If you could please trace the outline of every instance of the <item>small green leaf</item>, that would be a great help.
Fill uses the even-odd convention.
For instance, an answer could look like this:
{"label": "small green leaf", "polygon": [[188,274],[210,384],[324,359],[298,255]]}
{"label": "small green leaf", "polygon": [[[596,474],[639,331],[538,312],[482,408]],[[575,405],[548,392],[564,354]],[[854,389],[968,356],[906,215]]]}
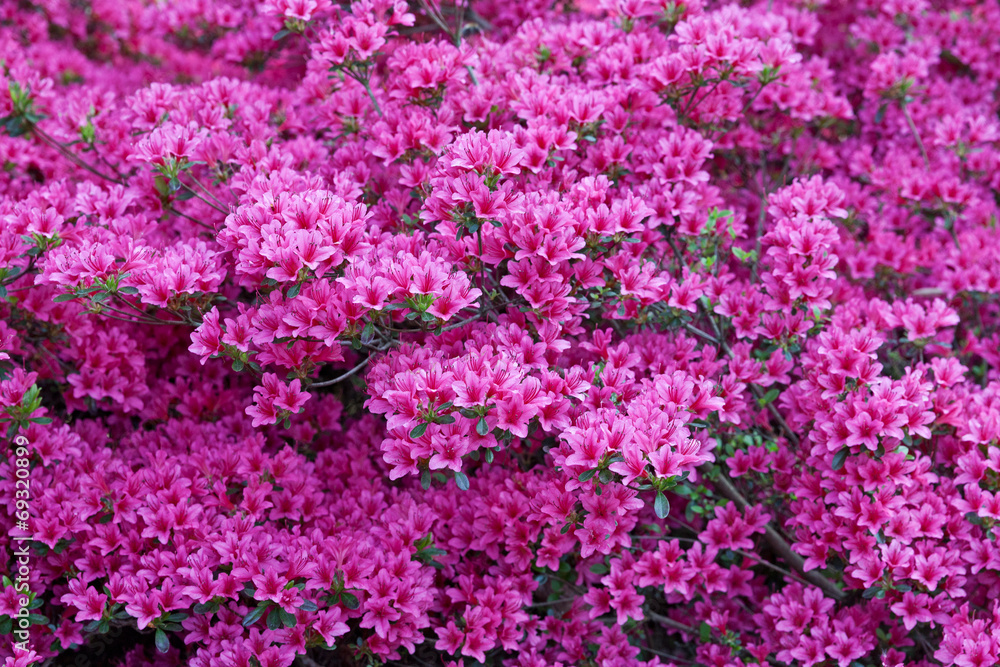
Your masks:
{"label": "small green leaf", "polygon": [[580,474],[578,479],[582,482],[588,481],[596,475],[598,471],[596,469],[592,469]]}
{"label": "small green leaf", "polygon": [[278,609],[279,618],[283,626],[287,628],[295,627],[296,623],[296,619],[293,613],[288,612],[282,608]]}
{"label": "small green leaf", "polygon": [[267,611],[270,606],[271,602],[263,602],[257,607],[250,611],[244,619],[243,618],[242,624],[245,628],[251,626],[261,619]]}
{"label": "small green leaf", "polygon": [[368,322],[363,329],[360,338],[362,344],[365,345],[371,343],[374,338],[375,334],[375,328],[373,322]]}
{"label": "small green leaf", "polygon": [[299,609],[305,611],[309,612],[313,612],[318,611],[318,606],[312,601],[307,600],[300,605],[299,604]]}
{"label": "small green leaf", "polygon": [[269,630],[276,630],[282,628],[282,620],[280,614],[281,610],[277,607],[273,607],[267,615],[266,624]]}
{"label": "small green leaf", "polygon": [[343,592],[341,595],[341,601],[348,609],[355,610],[360,607],[360,602],[357,596],[351,593]]}
{"label": "small green leaf", "polygon": [[429,470],[424,470],[421,475],[421,485],[422,489],[426,491],[430,488],[432,480],[432,476]]}
{"label": "small green leaf", "polygon": [[658,491],[655,498],[654,505],[654,510],[658,518],[662,519],[666,519],[670,511],[669,501],[663,492]]}
{"label": "small green leaf", "polygon": [[169,639],[166,633],[161,629],[157,629],[155,633],[155,644],[158,651],[162,653],[168,652],[170,645]]}
{"label": "small green leaf", "polygon": [[427,429],[428,425],[427,423],[421,423],[412,429],[409,435],[413,439],[423,436]]}
{"label": "small green leaf", "polygon": [[831,468],[836,471],[841,469],[844,465],[846,460],[849,453],[849,449],[845,447],[838,452],[834,457],[831,464]]}
{"label": "small green leaf", "polygon": [[193,609],[194,613],[198,614],[202,614],[213,613],[218,610],[219,606],[219,602],[211,601],[207,603],[198,603],[194,605]]}
{"label": "small green leaf", "polygon": [[883,104],[877,111],[874,117],[874,123],[879,125],[883,121],[888,105]]}
{"label": "small green leaf", "polygon": [[478,435],[482,436],[486,436],[490,430],[487,422],[485,417],[481,417],[478,421],[476,427],[476,431]]}
{"label": "small green leaf", "polygon": [[700,639],[702,643],[708,643],[711,639],[711,628],[706,622],[702,622],[699,628]]}
{"label": "small green leaf", "polygon": [[287,292],[287,297],[292,298],[296,297],[299,293],[301,289],[301,283],[297,283],[290,288]]}
{"label": "small green leaf", "polygon": [[772,388],[760,399],[760,403],[762,406],[766,406],[773,402],[778,396],[780,392],[778,388]]}
{"label": "small green leaf", "polygon": [[462,472],[455,472],[455,478],[456,484],[460,490],[467,491],[470,487],[470,483],[468,477]]}
{"label": "small green leaf", "polygon": [[76,299],[77,298],[75,294],[62,294],[57,296],[52,300],[55,302],[64,302]]}

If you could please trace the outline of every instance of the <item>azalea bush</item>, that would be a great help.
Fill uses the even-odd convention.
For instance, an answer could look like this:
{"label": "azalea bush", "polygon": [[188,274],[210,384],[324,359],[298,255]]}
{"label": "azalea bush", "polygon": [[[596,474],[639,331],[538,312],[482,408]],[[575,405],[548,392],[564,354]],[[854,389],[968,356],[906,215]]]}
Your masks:
{"label": "azalea bush", "polygon": [[4,664],[229,667],[440,665],[636,667],[647,666],[989,667],[1000,663],[1000,99],[1000,4],[965,0],[760,0],[742,3],[648,0],[343,0],[25,0],[0,4],[0,398],[3,569],[0,615]]}

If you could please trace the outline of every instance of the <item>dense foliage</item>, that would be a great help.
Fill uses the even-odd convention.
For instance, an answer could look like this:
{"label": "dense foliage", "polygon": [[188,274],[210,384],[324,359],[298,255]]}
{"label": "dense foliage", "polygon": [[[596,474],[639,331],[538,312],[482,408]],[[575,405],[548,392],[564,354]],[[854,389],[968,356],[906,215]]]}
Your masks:
{"label": "dense foliage", "polygon": [[[5,564],[0,621],[7,667],[54,664],[286,667],[290,665],[726,666],[881,667],[934,664],[979,667],[1000,664],[1000,230],[1000,3],[962,0],[762,0],[740,4],[638,0],[411,2],[400,0],[3,0],[0,7],[0,418],[9,447],[0,467]],[[19,544],[30,545],[29,595],[17,583]],[[31,637],[16,643],[21,595],[28,595]]]}

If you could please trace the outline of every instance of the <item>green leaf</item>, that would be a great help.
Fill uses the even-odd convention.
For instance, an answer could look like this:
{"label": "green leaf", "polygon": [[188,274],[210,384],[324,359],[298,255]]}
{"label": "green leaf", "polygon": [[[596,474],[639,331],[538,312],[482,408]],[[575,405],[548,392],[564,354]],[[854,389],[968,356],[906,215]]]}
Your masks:
{"label": "green leaf", "polygon": [[654,510],[658,518],[662,519],[666,519],[670,511],[670,507],[668,499],[662,491],[658,491],[655,498],[654,505]]}
{"label": "green leaf", "polygon": [[193,609],[194,613],[198,614],[202,614],[213,613],[218,610],[219,606],[219,602],[211,601],[207,603],[198,603],[194,605]]}
{"label": "green leaf", "polygon": [[300,605],[299,604],[299,609],[309,612],[313,612],[318,611],[318,607],[313,601],[307,600]]}
{"label": "green leaf", "polygon": [[451,424],[456,422],[455,418],[450,415],[440,415],[435,419],[436,423],[443,424]]}
{"label": "green leaf", "polygon": [[762,407],[771,404],[778,396],[780,392],[778,388],[772,388],[760,399],[760,403]]}
{"label": "green leaf", "polygon": [[234,359],[232,365],[233,371],[237,372],[241,372],[244,368],[244,362],[240,359]]}
{"label": "green leaf", "polygon": [[279,608],[278,611],[279,618],[283,626],[288,628],[295,627],[296,623],[296,619],[293,613],[288,612],[282,608]]}
{"label": "green leaf", "polygon": [[476,431],[478,435],[482,436],[486,436],[490,430],[487,422],[485,417],[481,417],[478,421],[476,427]]}
{"label": "green leaf", "polygon": [[290,34],[291,34],[291,31],[287,29],[282,29],[275,34],[272,38],[275,41],[279,41]]}
{"label": "green leaf", "polygon": [[470,487],[470,483],[468,477],[462,472],[455,472],[455,478],[456,484],[460,490],[467,491]]}
{"label": "green leaf", "polygon": [[582,482],[588,481],[596,475],[598,471],[596,469],[592,469],[580,474],[578,479]]}
{"label": "green leaf", "polygon": [[269,630],[276,630],[282,628],[282,620],[280,616],[280,609],[277,607],[273,607],[267,615],[266,624]]}
{"label": "green leaf", "polygon": [[348,609],[355,610],[360,607],[360,602],[357,596],[351,593],[345,592],[341,593],[341,601]]}
{"label": "green leaf", "polygon": [[838,452],[834,457],[831,466],[833,470],[840,470],[844,465],[846,460],[849,453],[849,449],[845,447]]}
{"label": "green leaf", "polygon": [[423,436],[427,429],[428,425],[427,423],[421,423],[412,429],[409,435],[413,439]]}
{"label": "green leaf", "polygon": [[262,602],[255,609],[251,610],[243,620],[241,624],[245,627],[248,627],[254,624],[264,616],[271,604],[270,602]]}
{"label": "green leaf", "polygon": [[53,420],[47,417],[39,417],[35,418],[31,418],[30,421],[34,423],[41,424],[51,424]]}
{"label": "green leaf", "polygon": [[301,282],[292,286],[287,292],[287,297],[292,298],[296,297],[299,293],[301,289]]}
{"label": "green leaf", "polygon": [[874,117],[874,123],[879,124],[883,121],[887,108],[888,104],[883,104],[877,111]]}
{"label": "green leaf", "polygon": [[166,633],[161,629],[157,629],[155,633],[155,644],[158,651],[162,653],[168,652],[170,645],[169,639]]}
{"label": "green leaf", "polygon": [[421,485],[422,489],[426,491],[430,488],[432,480],[432,476],[429,470],[424,470],[421,475]]}
{"label": "green leaf", "polygon": [[710,642],[711,638],[711,628],[706,622],[702,622],[699,628],[700,639],[702,643],[706,643]]}
{"label": "green leaf", "polygon": [[57,296],[52,300],[55,302],[64,302],[76,299],[77,298],[75,294],[62,294]]}
{"label": "green leaf", "polygon": [[363,329],[360,338],[362,344],[366,345],[371,342],[374,338],[375,334],[375,328],[373,322],[368,322]]}

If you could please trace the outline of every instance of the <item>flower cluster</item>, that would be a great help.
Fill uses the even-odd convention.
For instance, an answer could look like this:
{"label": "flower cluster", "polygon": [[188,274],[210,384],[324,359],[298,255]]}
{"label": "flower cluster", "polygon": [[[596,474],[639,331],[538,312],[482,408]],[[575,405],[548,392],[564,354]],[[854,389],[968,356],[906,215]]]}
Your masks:
{"label": "flower cluster", "polygon": [[989,667],[1000,662],[1000,155],[1000,8],[996,3],[606,0],[489,2],[485,0],[171,0],[49,0],[0,6],[0,428],[13,445],[0,460],[0,547],[29,546],[30,575],[13,555],[0,566],[0,654],[5,667],[63,664],[259,667],[428,664],[504,667],[794,664],[806,667]]}

